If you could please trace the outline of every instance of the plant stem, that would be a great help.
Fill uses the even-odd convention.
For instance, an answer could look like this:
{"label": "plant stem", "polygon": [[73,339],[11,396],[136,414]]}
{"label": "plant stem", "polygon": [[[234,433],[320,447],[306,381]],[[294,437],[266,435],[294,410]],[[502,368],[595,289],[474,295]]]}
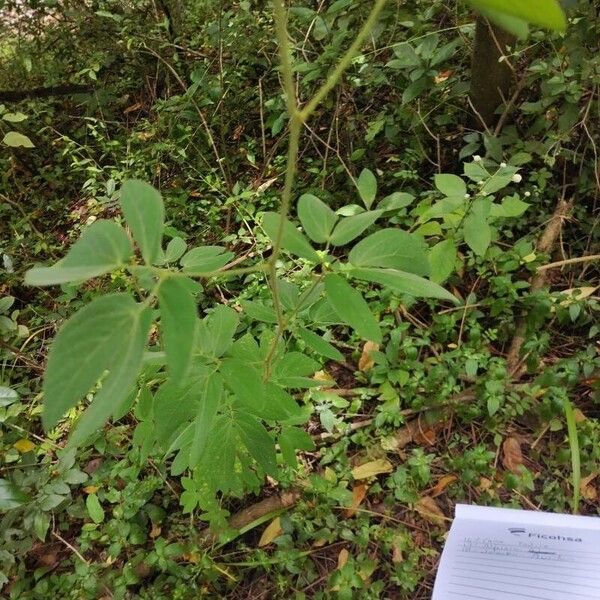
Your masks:
{"label": "plant stem", "polygon": [[564,409],[567,426],[570,451],[571,455],[573,495],[572,502],[572,512],[576,515],[579,511],[581,476],[581,466],[580,453],[577,428],[574,412],[571,402],[566,398],[564,401]]}
{"label": "plant stem", "polygon": [[268,277],[278,324],[277,330],[265,362],[265,377],[269,378],[273,357],[286,326],[276,280],[276,265],[281,249],[285,224],[291,205],[293,187],[296,174],[300,137],[303,125],[326,96],[336,85],[376,23],[378,17],[387,0],[377,0],[356,38],[323,84],[302,110],[299,109],[295,88],[292,59],[287,30],[287,16],[284,0],[273,0],[275,29],[278,43],[278,50],[286,104],[289,117],[289,136],[284,188],[282,192],[278,226],[273,244],[272,254],[268,261]]}
{"label": "plant stem", "polygon": [[301,112],[303,121],[307,120],[321,102],[336,85],[344,72],[360,49],[376,23],[381,11],[385,7],[386,0],[376,0],[370,14],[353,42],[335,68],[330,74],[322,86],[308,102]]}

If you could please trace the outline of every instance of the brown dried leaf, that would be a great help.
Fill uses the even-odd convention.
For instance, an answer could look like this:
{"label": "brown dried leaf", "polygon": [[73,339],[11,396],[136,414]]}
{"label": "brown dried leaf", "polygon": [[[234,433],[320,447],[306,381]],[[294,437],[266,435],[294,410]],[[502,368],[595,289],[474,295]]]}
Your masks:
{"label": "brown dried leaf", "polygon": [[149,536],[153,539],[154,539],[159,536],[160,536],[161,532],[162,531],[160,526],[154,523],[149,534]]}
{"label": "brown dried leaf", "polygon": [[414,442],[422,446],[431,446],[435,444],[436,438],[436,433],[434,429],[419,430],[414,436]]}
{"label": "brown dried leaf", "polygon": [[401,543],[400,539],[393,539],[392,548],[392,562],[397,564],[402,563],[404,559],[402,554]]}
{"label": "brown dried leaf", "polygon": [[352,502],[350,506],[344,511],[344,515],[347,519],[353,517],[356,513],[358,508],[363,501],[366,496],[368,490],[368,486],[363,483],[363,484],[354,485],[352,493]]}
{"label": "brown dried leaf", "polygon": [[516,475],[520,475],[524,460],[519,441],[514,437],[509,437],[504,441],[502,446],[503,456],[502,462],[504,467]]}
{"label": "brown dried leaf", "polygon": [[88,485],[90,486],[85,486],[83,489],[84,493],[88,494],[92,494],[96,493],[99,489],[99,487],[94,485]]}
{"label": "brown dried leaf", "polygon": [[352,475],[355,480],[365,479],[384,473],[389,473],[393,471],[393,465],[386,459],[377,459],[355,467],[352,471]]}
{"label": "brown dried leaf", "polygon": [[435,83],[438,84],[445,82],[453,73],[453,70],[443,70],[445,71],[440,71],[434,78]]}
{"label": "brown dried leaf", "polygon": [[442,477],[437,483],[431,491],[430,496],[434,498],[442,494],[447,487],[459,478],[455,475],[449,474]]}
{"label": "brown dried leaf", "polygon": [[360,371],[365,372],[369,370],[373,367],[375,363],[371,353],[379,351],[379,344],[371,341],[368,341],[364,344],[361,356],[358,363],[358,367]]}
{"label": "brown dried leaf", "polygon": [[142,103],[138,102],[124,109],[123,112],[126,115],[130,113],[138,110],[142,108]]}
{"label": "brown dried leaf", "polygon": [[266,546],[272,542],[278,537],[283,534],[283,530],[281,527],[280,518],[276,517],[264,530],[258,543],[258,547],[262,547]]}
{"label": "brown dried leaf", "polygon": [[583,498],[589,501],[595,501],[598,496],[596,485],[592,485],[593,480],[597,478],[600,473],[596,472],[586,477],[581,479],[580,486],[580,491]]}
{"label": "brown dried leaf", "polygon": [[347,549],[346,548],[342,548],[338,556],[337,565],[338,570],[342,569],[347,563],[349,558],[349,553]]}
{"label": "brown dried leaf", "polygon": [[429,496],[423,496],[415,506],[415,510],[426,520],[436,525],[442,525],[446,519],[446,518],[443,512],[435,500]]}

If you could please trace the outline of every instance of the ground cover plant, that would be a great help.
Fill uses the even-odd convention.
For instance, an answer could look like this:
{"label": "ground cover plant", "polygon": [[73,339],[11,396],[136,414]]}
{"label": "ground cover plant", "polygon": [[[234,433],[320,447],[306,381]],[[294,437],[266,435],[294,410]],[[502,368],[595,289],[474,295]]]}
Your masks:
{"label": "ground cover plant", "polygon": [[429,598],[444,537],[457,501],[596,514],[598,463],[598,191],[598,10],[594,2],[564,5],[548,0],[526,4],[505,1],[332,3],[108,2],[4,2],[0,83],[2,259],[0,338],[0,584],[6,598],[193,598],[200,597]]}

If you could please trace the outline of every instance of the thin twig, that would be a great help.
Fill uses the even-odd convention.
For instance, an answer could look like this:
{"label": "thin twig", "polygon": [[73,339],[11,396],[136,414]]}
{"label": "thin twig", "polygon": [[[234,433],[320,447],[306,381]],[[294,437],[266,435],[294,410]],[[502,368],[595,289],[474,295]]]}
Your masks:
{"label": "thin twig", "polygon": [[537,270],[539,272],[543,272],[552,269],[557,268],[568,265],[582,263],[591,262],[600,260],[600,254],[593,255],[589,255],[580,257],[576,257],[546,264],[538,267]]}
{"label": "thin twig", "polygon": [[89,566],[90,564],[76,548],[56,532],[52,530],[52,535],[56,538],[68,548],[85,564]]}

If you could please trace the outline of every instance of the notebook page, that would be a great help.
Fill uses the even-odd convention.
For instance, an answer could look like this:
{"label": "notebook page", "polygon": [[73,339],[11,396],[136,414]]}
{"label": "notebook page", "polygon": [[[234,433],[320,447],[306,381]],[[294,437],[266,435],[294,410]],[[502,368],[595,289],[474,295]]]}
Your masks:
{"label": "notebook page", "polygon": [[520,510],[457,505],[455,518],[443,551],[431,600],[600,600],[600,518],[563,515]]}

